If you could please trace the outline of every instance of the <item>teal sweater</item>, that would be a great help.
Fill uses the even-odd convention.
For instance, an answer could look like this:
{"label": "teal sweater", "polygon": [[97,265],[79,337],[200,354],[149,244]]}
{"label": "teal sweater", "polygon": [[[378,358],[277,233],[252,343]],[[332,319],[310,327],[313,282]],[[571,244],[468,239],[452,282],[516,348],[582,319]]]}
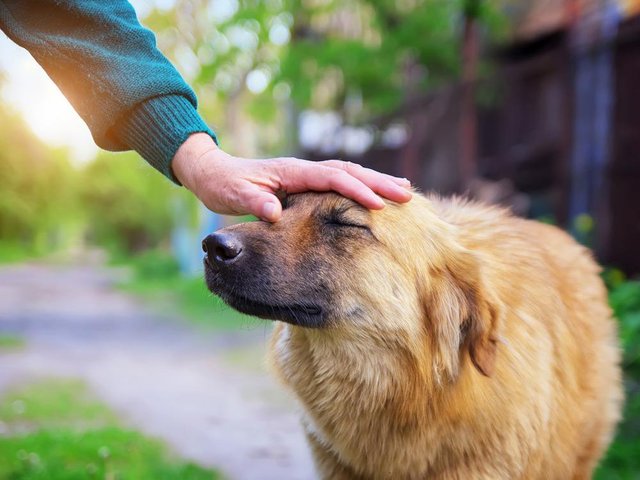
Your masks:
{"label": "teal sweater", "polygon": [[153,33],[141,26],[133,8],[126,0],[0,0],[0,28],[15,42],[28,50],[58,86],[89,127],[97,145],[108,150],[135,150],[153,166],[175,182],[169,163],[179,147],[191,133],[202,132],[215,136],[198,114],[196,96],[177,71],[157,48]]}

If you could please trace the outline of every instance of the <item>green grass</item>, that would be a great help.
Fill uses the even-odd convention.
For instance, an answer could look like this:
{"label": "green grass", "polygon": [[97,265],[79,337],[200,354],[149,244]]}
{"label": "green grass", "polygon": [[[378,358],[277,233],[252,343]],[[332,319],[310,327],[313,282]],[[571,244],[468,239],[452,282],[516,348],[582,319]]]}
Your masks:
{"label": "green grass", "polygon": [[0,351],[17,350],[24,348],[25,344],[25,340],[21,337],[13,335],[7,334],[0,334]]}
{"label": "green grass", "polygon": [[0,264],[14,263],[31,259],[37,257],[33,250],[20,243],[12,242],[0,241]]}
{"label": "green grass", "polygon": [[0,480],[77,480],[83,479],[188,480],[209,480],[222,478],[217,473],[190,463],[182,462],[173,457],[160,442],[146,437],[137,432],[121,427],[111,411],[92,397],[82,383],[74,381],[46,380],[13,392],[6,396],[0,404],[0,416],[5,432],[0,438]]}
{"label": "green grass", "polygon": [[120,284],[120,288],[128,292],[138,295],[146,300],[157,309],[166,313],[180,314],[192,322],[199,325],[224,330],[237,329],[256,324],[259,320],[242,314],[225,305],[219,298],[208,291],[202,278],[192,278],[177,276],[173,278],[160,278],[154,279],[134,278]]}
{"label": "green grass", "polygon": [[139,295],[160,311],[172,314],[179,314],[196,324],[222,330],[231,330],[261,323],[261,321],[249,316],[244,315],[232,309],[223,303],[219,298],[208,291],[202,276],[192,277],[186,277],[180,274],[174,259],[164,253],[151,251],[134,258],[129,258],[118,262],[131,268],[132,274],[130,278],[119,285],[121,289]]}

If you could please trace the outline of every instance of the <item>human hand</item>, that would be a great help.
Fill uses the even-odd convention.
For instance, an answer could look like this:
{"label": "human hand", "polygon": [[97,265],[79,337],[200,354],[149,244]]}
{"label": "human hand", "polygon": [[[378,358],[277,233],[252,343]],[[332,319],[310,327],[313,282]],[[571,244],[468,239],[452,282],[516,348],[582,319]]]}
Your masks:
{"label": "human hand", "polygon": [[266,221],[275,222],[280,219],[282,212],[281,204],[275,194],[280,191],[295,193],[307,191],[335,191],[371,209],[383,209],[384,203],[378,194],[390,200],[401,203],[409,201],[412,195],[408,189],[410,181],[383,174],[356,164],[334,160],[314,162],[292,158],[279,158],[259,160],[252,160],[232,156],[219,149],[210,136],[204,133],[197,133],[190,136],[179,149],[172,161],[172,169],[177,179],[190,190],[212,211],[223,214],[252,214]]}

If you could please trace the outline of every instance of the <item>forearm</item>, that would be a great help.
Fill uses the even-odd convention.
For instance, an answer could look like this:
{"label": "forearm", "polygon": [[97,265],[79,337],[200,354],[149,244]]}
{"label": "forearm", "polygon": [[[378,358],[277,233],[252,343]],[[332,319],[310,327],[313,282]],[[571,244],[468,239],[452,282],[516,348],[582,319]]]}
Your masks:
{"label": "forearm", "polygon": [[171,64],[156,47],[154,34],[141,26],[131,5],[125,0],[98,1],[94,0],[57,1],[51,0],[0,0],[0,27],[14,41],[28,50],[59,87],[88,125],[97,144],[109,150],[135,149],[154,166],[171,178],[170,163],[179,146],[194,132],[205,132],[214,135],[197,113],[195,95]]}
{"label": "forearm", "polygon": [[211,163],[211,155],[217,153],[223,153],[209,135],[202,133],[196,133],[191,135],[180,147],[177,151],[172,161],[172,170],[173,174],[178,181],[187,188],[196,194],[200,189],[198,179],[202,177],[203,162],[207,162]]}

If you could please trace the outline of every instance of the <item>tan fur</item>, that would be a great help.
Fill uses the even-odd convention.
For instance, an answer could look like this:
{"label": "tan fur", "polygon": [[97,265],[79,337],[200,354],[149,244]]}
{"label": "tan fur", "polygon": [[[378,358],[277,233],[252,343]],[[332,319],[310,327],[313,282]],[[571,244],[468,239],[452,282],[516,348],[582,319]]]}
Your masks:
{"label": "tan fur", "polygon": [[[620,414],[622,395],[616,327],[606,300],[606,292],[590,253],[556,227],[512,217],[502,210],[456,200],[416,197],[410,203],[371,213],[367,220],[377,243],[365,244],[347,261],[335,259],[332,281],[340,286],[341,293],[336,299],[345,315],[326,329],[309,329],[278,322],[270,346],[270,362],[283,383],[291,389],[305,410],[303,421],[320,475],[328,479],[588,479],[611,439]],[[290,223],[288,233],[301,239],[283,246],[285,256],[297,255],[295,249],[314,238],[310,224],[301,225],[297,233]],[[309,210],[325,200],[319,195],[307,201]]]}

